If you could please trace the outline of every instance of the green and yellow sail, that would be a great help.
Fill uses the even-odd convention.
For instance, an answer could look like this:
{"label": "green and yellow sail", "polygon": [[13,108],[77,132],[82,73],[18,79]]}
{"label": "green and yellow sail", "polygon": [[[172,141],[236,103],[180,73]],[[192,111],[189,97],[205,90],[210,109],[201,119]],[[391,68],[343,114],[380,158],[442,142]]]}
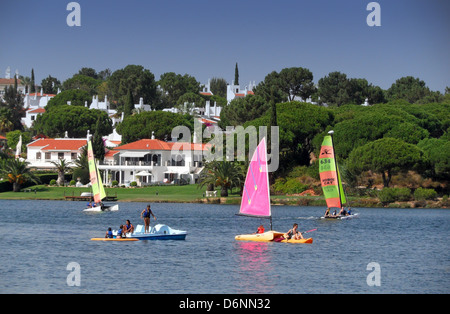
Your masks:
{"label": "green and yellow sail", "polygon": [[345,195],[340,177],[339,171],[335,157],[333,143],[331,134],[324,137],[319,157],[319,171],[321,183],[323,191],[327,204],[328,208],[336,207],[341,208],[346,202]]}
{"label": "green and yellow sail", "polygon": [[96,164],[95,161],[92,145],[91,141],[88,141],[88,160],[89,166],[90,180],[94,197],[94,201],[95,203],[99,203],[100,201],[106,197],[106,195],[100,174]]}

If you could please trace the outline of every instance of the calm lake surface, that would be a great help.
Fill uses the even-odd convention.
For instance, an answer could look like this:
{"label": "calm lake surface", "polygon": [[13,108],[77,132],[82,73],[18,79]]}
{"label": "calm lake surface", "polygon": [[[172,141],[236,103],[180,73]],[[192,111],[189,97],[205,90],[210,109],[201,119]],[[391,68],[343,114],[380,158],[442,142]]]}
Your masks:
{"label": "calm lake surface", "polygon": [[[190,294],[207,293],[223,294],[268,293],[450,293],[450,211],[443,209],[374,209],[356,208],[360,218],[343,221],[323,221],[319,219],[325,208],[276,206],[272,208],[274,230],[287,231],[296,221],[301,231],[317,228],[319,230],[307,234],[315,239],[313,245],[301,244],[238,242],[234,240],[235,235],[254,232],[262,222],[268,230],[268,222],[262,219],[235,216],[240,207],[233,205],[180,204],[161,203],[151,205],[159,223],[168,224],[171,228],[189,231],[185,241],[90,242],[91,237],[103,237],[108,227],[116,229],[128,219],[135,225],[144,223],[139,217],[146,203],[121,203],[119,212],[94,214],[82,213],[85,202],[43,201],[18,201],[0,200],[0,230],[1,234],[0,293],[186,293]],[[72,270],[67,270],[67,265],[72,262],[80,264],[80,286],[69,286],[66,281]],[[369,286],[367,278],[373,278],[375,268],[366,269],[372,261],[380,266],[380,286]]]}

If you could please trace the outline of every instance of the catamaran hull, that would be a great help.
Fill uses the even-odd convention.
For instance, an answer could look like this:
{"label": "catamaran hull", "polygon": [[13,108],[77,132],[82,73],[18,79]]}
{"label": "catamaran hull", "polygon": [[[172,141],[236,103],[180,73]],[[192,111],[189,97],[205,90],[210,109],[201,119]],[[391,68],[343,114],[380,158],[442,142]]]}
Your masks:
{"label": "catamaran hull", "polygon": [[276,242],[287,243],[308,244],[312,244],[314,239],[310,238],[297,240],[294,239],[286,240],[287,239],[279,240],[283,237],[284,233],[273,231],[269,231],[261,234],[252,234],[236,235],[235,240],[243,241],[266,242]]}
{"label": "catamaran hull", "polygon": [[[134,233],[128,233],[126,236],[131,239],[146,240],[185,240],[187,233],[186,231],[179,230],[173,229],[166,225],[162,224],[158,224],[150,229],[150,233],[144,233],[144,225],[137,225],[136,229]],[[114,231],[113,234],[117,234]]]}
{"label": "catamaran hull", "polygon": [[103,209],[99,206],[90,208],[87,208],[82,211],[87,212],[97,212],[118,211],[119,209],[119,205],[115,205],[111,206],[104,206]]}
{"label": "catamaran hull", "polygon": [[339,220],[345,220],[354,218],[358,218],[359,214],[357,213],[354,214],[346,216],[330,217],[326,217],[322,216],[321,219]]}

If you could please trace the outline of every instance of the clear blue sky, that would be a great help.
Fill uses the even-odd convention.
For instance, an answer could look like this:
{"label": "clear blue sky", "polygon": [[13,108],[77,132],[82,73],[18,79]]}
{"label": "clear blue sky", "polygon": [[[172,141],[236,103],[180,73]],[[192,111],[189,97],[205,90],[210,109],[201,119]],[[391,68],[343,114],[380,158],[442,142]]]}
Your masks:
{"label": "clear blue sky", "polygon": [[12,74],[17,68],[22,75],[30,76],[33,67],[37,83],[50,74],[62,82],[83,67],[91,67],[98,71],[109,68],[113,71],[131,64],[142,65],[156,75],[157,80],[165,71],[191,75],[204,84],[211,77],[223,77],[230,83],[234,78],[234,65],[238,61],[241,87],[251,81],[261,82],[272,70],[279,71],[286,67],[306,67],[313,72],[315,82],[332,71],[340,71],[352,78],[365,78],[371,83],[386,89],[398,78],[410,75],[424,80],[430,89],[444,91],[446,86],[450,86],[450,0],[380,0],[381,12],[381,27],[370,27],[366,24],[368,0],[276,0],[159,0],[155,1],[139,0],[116,1],[108,0],[78,0],[81,7],[81,27],[70,27],[66,24],[68,0],[16,0],[2,2],[0,9],[0,77],[4,77],[6,68],[10,65]]}

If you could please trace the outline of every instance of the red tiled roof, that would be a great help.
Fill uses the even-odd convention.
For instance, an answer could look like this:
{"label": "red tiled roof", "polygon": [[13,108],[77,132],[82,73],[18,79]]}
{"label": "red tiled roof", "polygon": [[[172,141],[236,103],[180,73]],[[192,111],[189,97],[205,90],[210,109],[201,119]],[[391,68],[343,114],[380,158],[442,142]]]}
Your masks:
{"label": "red tiled roof", "polygon": [[210,92],[200,92],[201,95],[210,96],[214,95]]}
{"label": "red tiled roof", "polygon": [[202,118],[200,120],[201,123],[206,124],[217,124],[217,121],[210,120]]}
{"label": "red tiled roof", "polygon": [[0,135],[0,140],[6,140],[6,137]]}
{"label": "red tiled roof", "polygon": [[[13,85],[15,84],[15,80],[13,77],[12,79],[0,78],[0,84],[9,85]],[[21,81],[19,78],[17,81],[18,85],[22,84],[21,83]]]}
{"label": "red tiled roof", "polygon": [[[166,142],[156,139],[143,139],[138,141],[123,145],[115,148],[115,150],[161,150],[170,151],[176,143],[172,142]],[[190,143],[191,147],[191,150],[207,150],[208,144],[198,144]],[[183,145],[180,145],[179,151],[183,149]],[[177,144],[183,144],[182,142]]]}
{"label": "red tiled roof", "polygon": [[106,158],[107,157],[112,157],[116,154],[120,152],[119,151],[111,150],[110,150],[106,152],[104,157]]}
{"label": "red tiled roof", "polygon": [[47,111],[43,108],[35,108],[37,109],[32,109],[27,112],[29,113],[44,113]]}
{"label": "red tiled roof", "polygon": [[27,145],[29,147],[42,147],[42,151],[77,151],[88,143],[85,139],[39,139]]}
{"label": "red tiled roof", "polygon": [[35,95],[40,97],[41,96],[46,96],[53,97],[57,95],[55,94],[48,94],[42,93],[44,94],[38,93],[30,93],[29,96],[35,96]]}

